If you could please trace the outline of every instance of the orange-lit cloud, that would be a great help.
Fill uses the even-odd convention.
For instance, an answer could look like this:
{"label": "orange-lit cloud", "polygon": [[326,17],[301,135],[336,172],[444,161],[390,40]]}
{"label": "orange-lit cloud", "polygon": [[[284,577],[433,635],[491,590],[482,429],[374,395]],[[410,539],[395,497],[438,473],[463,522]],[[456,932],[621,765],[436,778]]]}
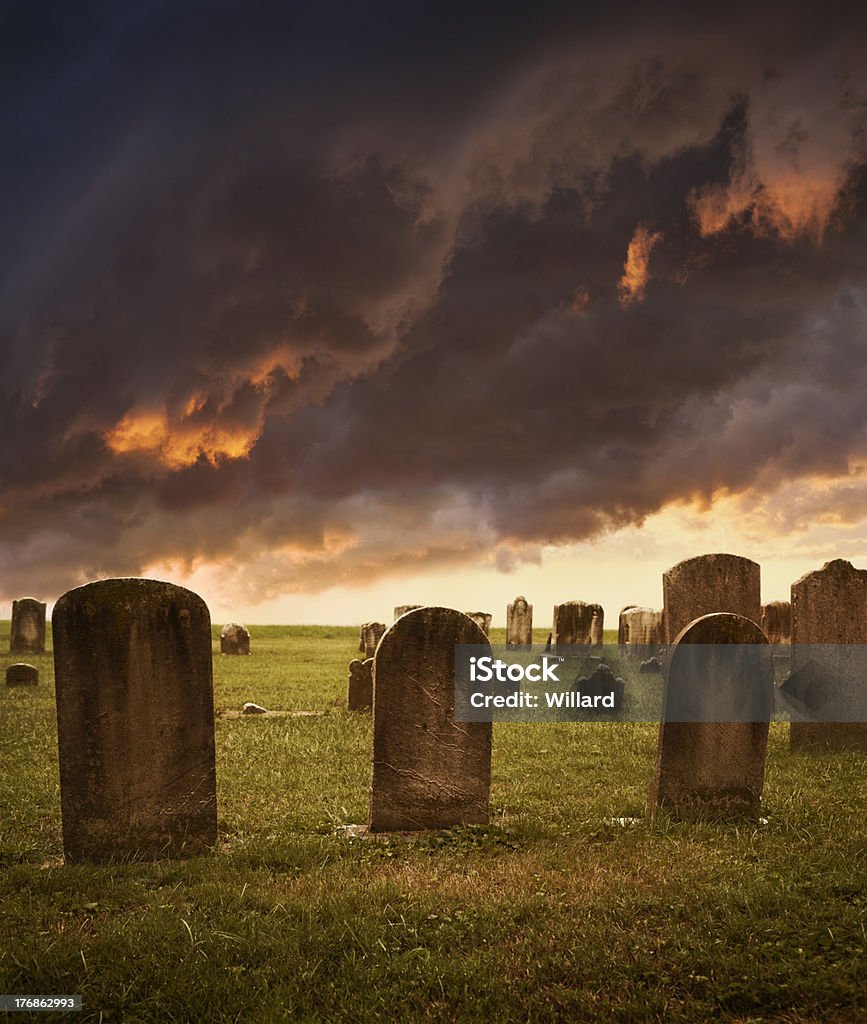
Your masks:
{"label": "orange-lit cloud", "polygon": [[623,274],[618,285],[618,295],[621,306],[625,307],[635,302],[643,302],[646,287],[650,279],[649,261],[652,250],[662,237],[662,232],[649,230],[645,225],[639,225],[636,229],[627,249],[627,253],[623,268]]}
{"label": "orange-lit cloud", "polygon": [[[104,435],[105,442],[115,455],[133,453],[147,454],[169,469],[178,469],[195,464],[202,456],[214,465],[225,459],[237,459],[247,456],[259,436],[261,426],[246,430],[230,431],[215,423],[199,425],[185,418],[171,422],[165,413],[153,411],[129,412],[118,424]],[[188,407],[193,414],[199,408],[193,403]]]}

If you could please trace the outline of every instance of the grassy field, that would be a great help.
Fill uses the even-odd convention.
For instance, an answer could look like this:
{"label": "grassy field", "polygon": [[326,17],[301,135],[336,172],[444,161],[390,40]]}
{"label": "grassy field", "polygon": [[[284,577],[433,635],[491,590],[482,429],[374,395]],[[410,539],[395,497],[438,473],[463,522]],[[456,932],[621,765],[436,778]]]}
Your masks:
{"label": "grassy field", "polygon": [[[251,627],[254,654],[247,658],[215,658],[215,704],[219,713],[252,700],[271,709],[321,711],[316,717],[220,718],[216,722],[220,845],[215,855],[187,861],[64,867],[62,861],[51,656],[32,658],[43,676],[38,690],[0,689],[0,993],[82,994],[82,1021],[624,1021],[851,1022],[867,1020],[867,758],[858,754],[792,756],[785,725],[772,725],[765,796],[767,823],[759,827],[618,823],[617,818],[641,814],[654,763],[657,730],[652,725],[495,724],[491,826],[416,837],[350,838],[340,826],[366,821],[370,769],[371,717],[344,712],[347,661],[356,656],[357,630],[343,627]],[[0,627],[0,650],[8,650],[8,623]]]}

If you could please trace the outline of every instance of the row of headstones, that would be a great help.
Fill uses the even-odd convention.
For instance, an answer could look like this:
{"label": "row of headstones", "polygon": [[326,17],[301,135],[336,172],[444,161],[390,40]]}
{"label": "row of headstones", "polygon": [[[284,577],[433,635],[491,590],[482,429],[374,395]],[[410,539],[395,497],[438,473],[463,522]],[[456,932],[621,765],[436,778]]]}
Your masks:
{"label": "row of headstones", "polygon": [[[664,621],[664,610],[657,610],[647,607],[629,605],[622,609],[619,616],[618,631],[618,644],[628,652],[631,647],[645,649],[663,646],[666,642],[666,629]],[[775,601],[761,605],[760,625],[769,642],[774,645],[791,643],[791,605],[789,601]]]}

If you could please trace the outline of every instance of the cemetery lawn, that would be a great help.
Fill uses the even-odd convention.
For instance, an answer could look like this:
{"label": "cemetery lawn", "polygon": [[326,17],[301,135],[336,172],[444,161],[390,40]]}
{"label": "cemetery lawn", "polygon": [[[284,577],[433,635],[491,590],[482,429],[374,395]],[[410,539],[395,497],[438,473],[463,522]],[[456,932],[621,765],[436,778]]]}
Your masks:
{"label": "cemetery lawn", "polygon": [[[761,826],[648,824],[641,816],[654,765],[657,729],[652,725],[495,724],[491,825],[412,837],[356,838],[340,827],[366,821],[371,739],[370,714],[344,712],[347,665],[357,654],[358,629],[340,627],[251,627],[252,657],[221,658],[215,627],[215,702],[218,715],[252,700],[270,709],[317,712],[307,716],[216,718],[220,843],[215,855],[184,861],[63,867],[51,655],[30,658],[42,675],[38,689],[0,688],[0,994],[82,994],[84,1010],[72,1020],[132,1022],[303,1021],[611,1021],[850,1022],[867,1020],[867,756],[789,754],[787,726],[771,727],[765,802],[767,823]],[[8,650],[8,623],[0,627],[0,649]]]}

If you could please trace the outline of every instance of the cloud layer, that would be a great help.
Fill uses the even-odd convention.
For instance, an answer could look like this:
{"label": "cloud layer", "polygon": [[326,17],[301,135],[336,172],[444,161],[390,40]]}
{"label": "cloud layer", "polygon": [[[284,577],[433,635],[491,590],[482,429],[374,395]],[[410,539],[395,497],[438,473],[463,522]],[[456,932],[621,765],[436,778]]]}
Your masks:
{"label": "cloud layer", "polygon": [[867,461],[867,61],[854,20],[827,29],[818,17],[756,23],[746,38],[738,8],[724,21],[626,20],[582,22],[551,7],[530,23],[416,19],[383,5],[362,20],[347,7],[333,23],[301,7],[263,5],[251,19],[219,4],[204,22],[190,8],[154,3],[123,14],[95,4],[67,23],[60,7],[13,26],[0,126],[12,158],[1,172],[8,243],[0,264],[0,338],[2,345],[0,576],[4,593],[52,597],[94,575],[139,574],[155,563],[220,564],[227,585],[250,599],[485,559],[501,569],[538,559],[540,546],[603,535],[681,501],[711,504],[723,494],[759,500],[798,483],[802,517],[767,515],[769,534],[850,515],[847,483]]}

